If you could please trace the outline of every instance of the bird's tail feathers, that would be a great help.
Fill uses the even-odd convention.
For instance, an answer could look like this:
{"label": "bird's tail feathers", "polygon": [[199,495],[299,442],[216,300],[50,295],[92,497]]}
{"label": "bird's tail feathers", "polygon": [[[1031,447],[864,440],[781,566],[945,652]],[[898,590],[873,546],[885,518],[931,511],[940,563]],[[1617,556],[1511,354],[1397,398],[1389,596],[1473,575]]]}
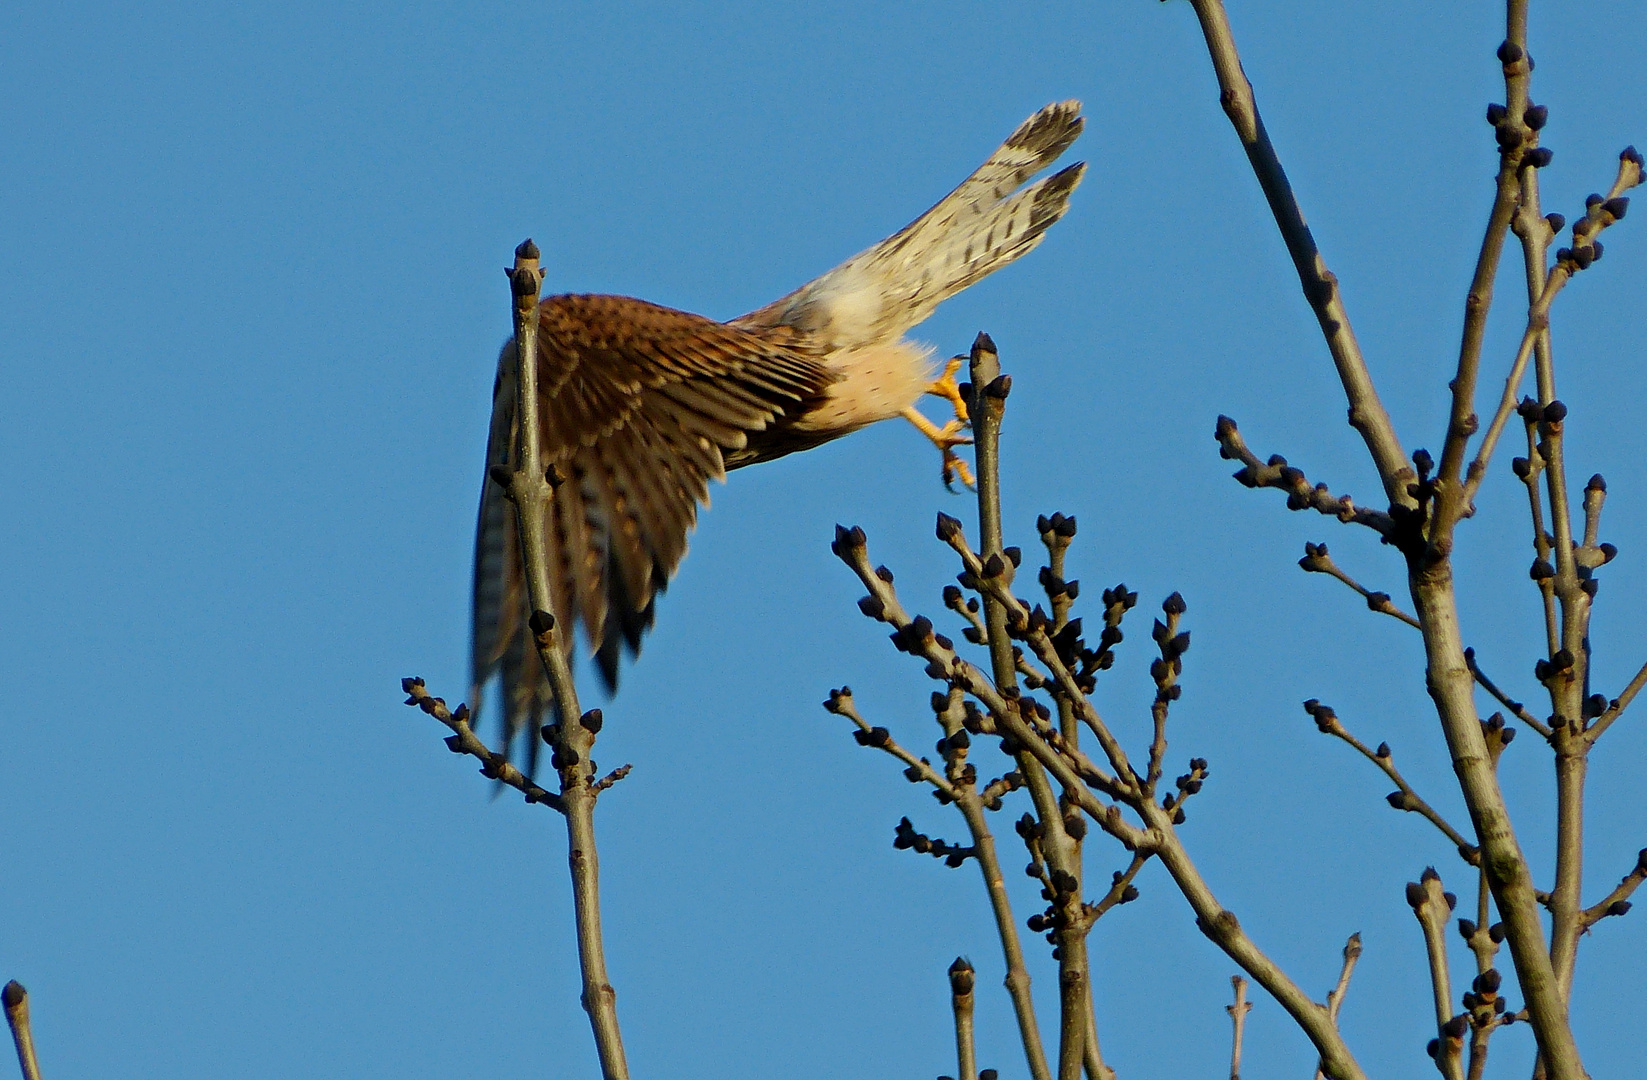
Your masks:
{"label": "bird's tail feathers", "polygon": [[935,245],[937,272],[912,312],[911,326],[926,318],[938,304],[1030,251],[1041,242],[1047,229],[1067,211],[1071,195],[1084,175],[1086,163],[1077,163],[1029,186],[993,206],[964,229],[954,228]]}
{"label": "bird's tail feathers", "polygon": [[892,340],[926,318],[942,301],[1033,249],[1068,208],[1070,195],[1081,180],[1086,165],[1075,164],[1024,188],[1025,182],[1057,159],[1079,136],[1084,126],[1078,100],[1049,104],[1027,120],[966,180],[910,225],[783,298],[736,321],[739,325],[790,326],[806,331],[827,348],[847,348]]}

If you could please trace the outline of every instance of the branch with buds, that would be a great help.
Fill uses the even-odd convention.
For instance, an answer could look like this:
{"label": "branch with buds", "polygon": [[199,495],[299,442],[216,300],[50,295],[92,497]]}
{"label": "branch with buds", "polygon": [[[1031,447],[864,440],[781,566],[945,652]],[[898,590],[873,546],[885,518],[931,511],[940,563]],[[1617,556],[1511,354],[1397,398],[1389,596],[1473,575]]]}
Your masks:
{"label": "branch with buds", "polygon": [[[1075,533],[1074,520],[1055,515],[1038,522],[1050,563],[1039,573],[1047,604],[1023,599],[1013,589],[1022,565],[1022,551],[1002,545],[993,499],[998,499],[998,460],[994,440],[1011,383],[975,363],[974,385],[980,385],[979,367],[990,377],[985,394],[973,394],[982,544],[975,548],[958,518],[939,514],[935,535],[958,556],[957,585],[944,589],[943,606],[965,620],[961,636],[987,647],[990,672],[963,657],[955,641],[901,604],[890,569],[874,565],[862,529],[837,527],[833,550],[868,590],[858,606],[865,615],[891,627],[893,646],[921,662],[942,689],[931,696],[934,712],[945,731],[937,752],[944,758],[944,769],[904,749],[887,730],[863,721],[844,690],[832,692],[827,708],[852,720],[858,740],[906,764],[906,776],[931,786],[940,802],[977,806],[983,792],[1006,794],[999,781],[983,784],[957,754],[975,749],[978,737],[991,737],[1012,757],[1036,811],[1019,819],[1018,832],[1032,855],[1029,870],[1049,907],[1029,920],[1030,929],[1047,933],[1060,962],[1059,1080],[1076,1080],[1092,1040],[1082,1028],[1091,977],[1083,942],[1096,918],[1137,895],[1132,882],[1146,861],[1159,858],[1197,916],[1197,926],[1282,1004],[1317,1045],[1324,1076],[1345,1080],[1363,1075],[1336,1028],[1336,1007],[1313,1001],[1251,941],[1234,915],[1217,902],[1177,833],[1186,820],[1186,803],[1203,788],[1210,767],[1200,757],[1163,792],[1171,707],[1182,693],[1183,658],[1191,645],[1183,623],[1188,604],[1174,593],[1163,604],[1152,630],[1157,656],[1151,662],[1150,738],[1143,768],[1135,767],[1111,724],[1099,713],[1090,696],[1098,673],[1113,666],[1122,620],[1138,598],[1122,586],[1103,594],[1103,630],[1095,646],[1082,637],[1082,621],[1073,615],[1080,587],[1064,578],[1062,555]],[[1130,852],[1130,864],[1096,903],[1083,900],[1080,877],[1070,869],[1070,846],[1084,841],[1089,820]],[[939,846],[909,825],[900,825],[898,845],[943,855],[954,866],[968,857],[954,844]],[[1018,676],[1029,657],[1040,678],[1021,687]],[[1096,757],[1082,749],[1084,737],[1096,742]],[[981,337],[980,350],[994,360],[994,347]],[[1036,778],[1058,790],[1036,792]],[[981,832],[973,829],[974,849],[981,850]],[[1072,949],[1080,947],[1078,964],[1070,964]]]}
{"label": "branch with buds", "polygon": [[[1332,563],[1323,545],[1307,547],[1304,570],[1332,575],[1360,593],[1371,608],[1418,627],[1426,648],[1426,682],[1476,837],[1457,846],[1476,853],[1483,885],[1500,915],[1497,940],[1486,939],[1486,895],[1468,938],[1481,963],[1502,939],[1510,949],[1540,1053],[1537,1074],[1554,1080],[1580,1080],[1586,1076],[1567,1014],[1577,944],[1591,910],[1579,904],[1583,846],[1583,789],[1588,751],[1647,681],[1647,666],[1614,700],[1589,691],[1589,619],[1596,592],[1595,571],[1616,553],[1596,536],[1606,485],[1598,477],[1584,490],[1582,537],[1576,536],[1563,456],[1568,407],[1556,398],[1550,317],[1557,295],[1602,256],[1600,235],[1626,217],[1629,190],[1642,181],[1643,157],[1627,147],[1609,191],[1589,196],[1567,246],[1548,252],[1567,221],[1539,209],[1538,175],[1554,158],[1542,141],[1550,111],[1530,99],[1533,62],[1527,46],[1527,0],[1506,0],[1506,36],[1496,53],[1505,83],[1505,100],[1486,109],[1499,153],[1493,200],[1469,290],[1439,463],[1422,449],[1407,456],[1377,393],[1337,289],[1261,121],[1221,0],[1193,0],[1225,108],[1272,209],[1345,390],[1351,425],[1364,440],[1390,505],[1371,511],[1310,481],[1279,456],[1263,462],[1247,448],[1233,422],[1220,417],[1215,433],[1222,456],[1241,461],[1240,483],[1285,491],[1289,509],[1311,509],[1372,528],[1404,557],[1413,607],[1408,615],[1386,594],[1365,589]],[[1535,555],[1531,575],[1541,592],[1548,649],[1533,670],[1552,700],[1549,720],[1540,720],[1491,681],[1462,639],[1451,559],[1460,523],[1471,516],[1499,441],[1513,413],[1526,427],[1528,454],[1513,465],[1526,487],[1533,518]],[[1483,723],[1474,703],[1477,684],[1548,742],[1553,752],[1557,785],[1555,887],[1538,890],[1516,835],[1495,765],[1510,734],[1498,714]],[[1528,299],[1523,331],[1496,407],[1484,429],[1475,411],[1483,344],[1504,242],[1512,231],[1522,242]],[[1441,1037],[1436,1062],[1449,1077],[1461,1071],[1463,1030]],[[1391,805],[1425,814],[1452,838],[1458,835],[1400,780]],[[1331,718],[1321,729],[1351,742],[1396,778],[1387,756],[1366,751]],[[1516,402],[1528,367],[1537,372],[1537,396]],[[1538,907],[1550,910],[1552,933],[1547,943]],[[1472,1042],[1470,1075],[1481,1068]]]}

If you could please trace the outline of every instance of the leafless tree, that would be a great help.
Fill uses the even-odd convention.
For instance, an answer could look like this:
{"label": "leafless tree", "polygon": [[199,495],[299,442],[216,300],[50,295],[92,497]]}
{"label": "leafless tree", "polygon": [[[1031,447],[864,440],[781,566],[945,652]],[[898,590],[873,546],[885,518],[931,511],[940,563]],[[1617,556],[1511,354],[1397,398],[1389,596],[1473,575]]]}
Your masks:
{"label": "leafless tree", "polygon": [[[1590,753],[1647,682],[1647,664],[1614,697],[1591,688],[1589,624],[1599,570],[1616,552],[1598,537],[1606,484],[1597,474],[1574,499],[1562,454],[1567,409],[1556,396],[1550,315],[1558,293],[1601,256],[1600,234],[1625,217],[1628,190],[1642,181],[1642,157],[1627,147],[1606,193],[1590,196],[1567,245],[1550,252],[1567,223],[1539,206],[1538,173],[1552,158],[1538,141],[1548,113],[1531,99],[1526,0],[1509,0],[1505,38],[1497,53],[1507,97],[1487,111],[1500,153],[1493,203],[1469,290],[1441,457],[1404,450],[1367,370],[1334,277],[1317,247],[1261,120],[1220,0],[1192,0],[1219,83],[1220,100],[1248,156],[1323,332],[1349,406],[1349,423],[1362,438],[1382,483],[1385,509],[1365,508],[1277,456],[1262,459],[1248,447],[1233,419],[1219,417],[1214,436],[1243,486],[1282,490],[1289,506],[1373,530],[1405,562],[1412,615],[1337,566],[1324,543],[1307,545],[1302,569],[1332,576],[1362,595],[1371,610],[1398,619],[1423,635],[1424,678],[1469,817],[1466,829],[1452,825],[1401,776],[1387,743],[1372,749],[1351,733],[1332,707],[1313,699],[1303,704],[1320,731],[1348,743],[1396,784],[1390,806],[1422,815],[1451,841],[1476,889],[1475,902],[1456,925],[1475,961],[1469,989],[1455,997],[1445,941],[1457,899],[1430,867],[1405,892],[1426,944],[1436,1027],[1429,1053],[1448,1080],[1482,1076],[1492,1034],[1512,1022],[1530,1024],[1538,1047],[1534,1076],[1577,1079],[1586,1075],[1568,1014],[1578,940],[1600,920],[1628,912],[1631,895],[1647,875],[1647,850],[1610,893],[1586,905],[1580,894],[1585,773]],[[862,530],[840,529],[834,549],[868,589],[861,610],[894,628],[893,642],[944,687],[931,702],[942,732],[940,767],[916,756],[860,714],[846,688],[833,692],[827,707],[852,721],[857,739],[905,762],[907,775],[961,810],[972,840],[964,845],[928,838],[904,822],[897,843],[958,863],[976,859],[994,901],[1026,1058],[1036,1080],[1105,1077],[1092,1013],[1084,938],[1094,921],[1127,896],[1131,880],[1145,860],[1158,858],[1192,909],[1199,928],[1287,1011],[1320,1053],[1319,1074],[1344,1080],[1366,1075],[1336,1024],[1361,946],[1357,935],[1345,946],[1342,974],[1325,1003],[1315,1001],[1266,955],[1215,897],[1179,833],[1186,802],[1208,778],[1208,762],[1196,757],[1164,792],[1167,721],[1188,641],[1182,597],[1168,596],[1151,634],[1158,648],[1146,765],[1138,769],[1089,697],[1137,597],[1120,586],[1102,594],[1103,629],[1094,643],[1070,612],[1079,590],[1062,572],[1075,521],[1056,514],[1037,523],[1047,557],[1038,578],[1045,602],[1023,599],[1013,589],[1024,556],[1003,541],[996,438],[1010,385],[985,337],[972,350],[971,402],[978,463],[979,539],[973,543],[958,520],[940,515],[936,532],[960,558],[959,585],[944,589],[943,605],[966,620],[963,637],[988,649],[987,671],[970,663],[930,619],[905,609],[888,569],[874,565]],[[1516,420],[1528,449],[1511,464],[1528,493],[1535,557],[1530,574],[1542,595],[1547,648],[1535,671],[1550,700],[1546,719],[1503,693],[1462,638],[1452,566],[1455,550],[1503,433]],[[1027,923],[1047,935],[1059,966],[1060,1024],[1056,1060],[1049,1063],[1035,1028],[1022,956],[985,813],[1018,786],[1029,790],[1034,809],[1017,823],[1049,907]],[[1550,748],[1556,781],[1557,851],[1551,887],[1541,889],[1517,839],[1496,764],[1520,723]],[[1506,237],[1519,238],[1528,284],[1525,329],[1487,424],[1475,412],[1485,327]],[[1090,822],[1119,842],[1129,860],[1097,902],[1084,901],[1082,845]],[[982,779],[968,756],[979,735],[998,740],[1014,764],[1000,779]],[[1240,1068],[1246,982],[1236,978],[1232,1077]],[[1505,944],[1524,1005],[1511,1009],[1497,957]],[[1475,705],[1478,686],[1504,707],[1483,719]],[[1519,397],[1528,366],[1535,371],[1536,394]]]}

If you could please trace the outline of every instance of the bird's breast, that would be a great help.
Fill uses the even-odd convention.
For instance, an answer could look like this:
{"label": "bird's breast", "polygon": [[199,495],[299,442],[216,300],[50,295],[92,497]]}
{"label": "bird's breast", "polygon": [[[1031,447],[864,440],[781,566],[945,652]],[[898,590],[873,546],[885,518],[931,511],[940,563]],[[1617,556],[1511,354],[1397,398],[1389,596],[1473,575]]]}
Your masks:
{"label": "bird's breast", "polygon": [[793,424],[796,429],[835,437],[897,415],[916,403],[925,392],[934,375],[930,348],[903,339],[892,342],[837,350],[821,358],[838,376],[815,406],[797,417]]}

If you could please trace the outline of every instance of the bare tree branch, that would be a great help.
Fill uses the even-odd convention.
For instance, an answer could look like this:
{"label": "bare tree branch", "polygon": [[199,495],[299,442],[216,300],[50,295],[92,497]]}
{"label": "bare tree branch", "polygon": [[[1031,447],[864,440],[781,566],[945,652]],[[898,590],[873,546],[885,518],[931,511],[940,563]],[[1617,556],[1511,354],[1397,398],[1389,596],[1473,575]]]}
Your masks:
{"label": "bare tree branch", "polygon": [[1287,493],[1287,508],[1297,511],[1312,509],[1345,523],[1361,524],[1388,538],[1394,534],[1395,524],[1389,513],[1358,506],[1349,495],[1333,496],[1326,484],[1311,485],[1302,471],[1290,465],[1284,457],[1273,455],[1263,462],[1248,448],[1234,420],[1226,416],[1218,416],[1214,434],[1219,443],[1222,458],[1241,461],[1244,466],[1233,475],[1236,480],[1248,488],[1273,488]]}
{"label": "bare tree branch", "polygon": [[1498,970],[1490,968],[1479,973],[1472,983],[1471,991],[1464,995],[1463,1002],[1468,1014],[1454,1020],[1466,1020],[1470,1031],[1467,1080],[1481,1080],[1487,1060],[1490,1036],[1499,1028],[1514,1021],[1506,1012],[1507,1006],[1500,994],[1502,979]]}
{"label": "bare tree branch", "polygon": [[1164,621],[1156,620],[1152,633],[1161,657],[1151,665],[1151,675],[1157,689],[1151,707],[1154,735],[1150,746],[1144,790],[1145,797],[1153,797],[1162,774],[1165,755],[1168,747],[1166,729],[1171,702],[1179,698],[1182,687],[1176,682],[1182,668],[1182,657],[1189,647],[1190,634],[1179,630],[1180,618],[1186,609],[1184,599],[1176,592],[1163,603]]}
{"label": "bare tree branch", "polygon": [[24,1080],[40,1080],[40,1072],[33,1042],[27,990],[18,982],[13,980],[8,982],[0,992],[0,1002],[3,1006],[21,1068]]}
{"label": "bare tree branch", "polygon": [[1313,1001],[1249,939],[1234,915],[1220,905],[1176,835],[1172,811],[1141,795],[1141,781],[1044,633],[1001,579],[1007,562],[994,556],[988,565],[966,546],[958,520],[941,516],[938,535],[962,553],[969,574],[1005,608],[1007,626],[1018,629],[1086,720],[1101,736],[1119,775],[1113,782],[1144,821],[1142,829],[1125,822],[1120,807],[1100,801],[1081,781],[1094,770],[1077,749],[1070,748],[1050,723],[1038,728],[1028,719],[1036,714],[1026,698],[1009,698],[933,632],[929,619],[911,617],[900,604],[887,572],[878,570],[868,561],[867,540],[861,529],[837,528],[834,550],[871,592],[860,606],[866,613],[895,627],[897,648],[927,661],[927,675],[965,690],[988,710],[993,729],[1026,750],[1057,780],[1066,793],[1097,825],[1133,851],[1157,855],[1197,916],[1197,926],[1268,991],[1292,1015],[1320,1052],[1326,1073],[1335,1080],[1363,1080],[1364,1074],[1328,1018],[1325,1007]]}
{"label": "bare tree branch", "polygon": [[466,705],[460,704],[456,710],[448,710],[445,700],[429,694],[423,678],[411,677],[402,680],[402,691],[408,694],[407,705],[416,707],[438,720],[455,733],[446,739],[447,746],[455,753],[464,753],[482,761],[481,774],[523,793],[528,803],[541,803],[557,810],[562,809],[560,796],[541,787],[514,766],[503,754],[492,751],[473,732],[469,722],[470,712]]}
{"label": "bare tree branch", "polygon": [[1547,465],[1539,449],[1538,425],[1529,402],[1523,401],[1522,412],[1528,447],[1528,457],[1512,459],[1512,469],[1528,491],[1530,516],[1534,537],[1535,559],[1530,575],[1540,591],[1543,608],[1548,655],[1553,655],[1560,647],[1561,635],[1558,612],[1556,607],[1553,556],[1553,537],[1546,531],[1539,478]]}
{"label": "bare tree branch", "polygon": [[[1586,486],[1584,545],[1575,544],[1564,456],[1566,406],[1554,397],[1554,377],[1546,304],[1542,328],[1533,343],[1538,361],[1539,400],[1524,402],[1520,410],[1528,429],[1529,457],[1516,471],[1527,479],[1539,553],[1532,571],[1543,592],[1551,651],[1546,682],[1553,704],[1557,805],[1556,879],[1548,904],[1552,926],[1550,952],[1556,983],[1563,1000],[1569,1000],[1580,935],[1585,927],[1581,905],[1585,776],[1593,740],[1582,733],[1589,712],[1604,713],[1604,708],[1589,709],[1589,623],[1596,582],[1587,575],[1609,557],[1596,543],[1605,485],[1598,475]],[[1543,232],[1529,222],[1523,229],[1530,294],[1541,278],[1544,284],[1532,309],[1535,318],[1543,297],[1566,276],[1587,268],[1602,252],[1597,236],[1624,216],[1628,203],[1621,194],[1642,181],[1642,157],[1631,148],[1621,153],[1618,172],[1608,197],[1591,196],[1584,216],[1573,228],[1573,247],[1559,250],[1555,267],[1544,274]],[[1545,537],[1539,515],[1535,459],[1546,482],[1553,536]],[[1511,3],[1511,41],[1525,29],[1525,0]],[[1524,194],[1537,202],[1536,180]],[[1542,440],[1533,442],[1535,427]]]}
{"label": "bare tree branch", "polygon": [[1232,1020],[1232,1043],[1230,1073],[1230,1080],[1240,1080],[1240,1074],[1246,1016],[1253,1006],[1246,999],[1246,980],[1240,976],[1232,976],[1231,981],[1234,992],[1234,1004],[1225,1007]]}
{"label": "bare tree branch", "polygon": [[[1360,933],[1351,934],[1343,950],[1343,965],[1335,988],[1329,993],[1327,1001],[1329,1018],[1336,1027],[1343,1002],[1347,994],[1351,977],[1355,966],[1363,950]],[[1323,1080],[1324,1074],[1318,1066],[1315,1076],[1316,1080]]]}
{"label": "bare tree branch", "polygon": [[1464,657],[1472,678],[1496,700],[1520,720],[1547,740],[1552,737],[1552,731],[1548,726],[1528,712],[1522,702],[1512,699],[1493,682],[1481,669],[1473,648],[1465,648]]}
{"label": "bare tree branch", "polygon": [[[1053,931],[1058,941],[1060,1015],[1057,1077],[1061,1080],[1078,1080],[1087,1054],[1087,958],[1084,932],[1079,927],[1082,867],[1076,839],[1069,835],[1061,805],[1046,775],[1033,756],[1020,750],[1016,756],[1025,786],[1036,808],[1042,849],[1060,888],[1054,890],[1054,902],[1061,910]],[[979,524],[986,554],[1004,568],[1020,561],[1005,549],[1000,507],[999,436],[1011,387],[1011,376],[1002,374],[996,347],[988,335],[980,332],[970,350],[971,399],[969,408],[975,451]],[[983,601],[989,651],[996,687],[1004,691],[1017,692],[1018,656],[1009,639],[1004,608],[985,593]]]}
{"label": "bare tree branch", "polygon": [[545,523],[554,483],[548,474],[542,454],[537,377],[538,296],[542,282],[538,249],[529,239],[517,247],[514,267],[509,270],[515,334],[518,440],[511,468],[497,467],[493,476],[514,503],[531,615],[528,623],[551,687],[560,721],[543,729],[554,751],[551,762],[561,778],[561,809],[566,820],[577,938],[583,986],[582,1002],[590,1020],[605,1080],[629,1080],[615,1005],[616,995],[607,972],[601,928],[598,857],[593,818],[597,794],[590,753],[602,721],[598,709],[582,715],[561,634],[570,628],[556,628],[552,610]]}
{"label": "bare tree branch", "polygon": [[[1033,1077],[1049,1077],[1033,1003],[1030,978],[994,838],[983,812],[1005,791],[1022,783],[1021,779],[997,781],[980,793],[973,782],[965,782],[965,758],[969,737],[958,716],[938,714],[945,731],[943,745],[948,775],[939,772],[932,764],[900,746],[885,727],[872,727],[858,712],[849,687],[832,690],[824,708],[854,722],[860,744],[877,748],[906,763],[905,778],[928,783],[940,796],[940,800],[953,803],[965,820],[972,838],[971,856],[977,861],[991,905],[1007,969],[1005,985],[1012,1000]],[[909,846],[916,846],[920,840],[912,838]]]}
{"label": "bare tree branch", "polygon": [[1095,904],[1091,905],[1087,913],[1087,927],[1089,928],[1108,911],[1121,904],[1129,903],[1137,898],[1139,892],[1134,884],[1137,875],[1150,858],[1146,853],[1134,852],[1126,870],[1115,872],[1110,889]]}
{"label": "bare tree branch", "polygon": [[1406,886],[1406,897],[1422,929],[1428,959],[1438,1034],[1438,1039],[1431,1044],[1431,1053],[1443,1075],[1450,1080],[1464,1080],[1462,1056],[1462,1037],[1468,1021],[1454,1015],[1445,941],[1446,923],[1457,900],[1452,894],[1444,892],[1439,876],[1433,868],[1427,868],[1419,881]]}
{"label": "bare tree branch", "polygon": [[[1595,581],[1580,579],[1606,558],[1594,541],[1606,487],[1598,475],[1584,490],[1586,548],[1575,543],[1564,457],[1566,406],[1558,400],[1542,398],[1545,388],[1553,394],[1553,370],[1540,372],[1541,402],[1525,402],[1521,409],[1531,435],[1534,425],[1542,439],[1536,446],[1549,499],[1554,567],[1545,560],[1534,561],[1533,573],[1548,596],[1553,594],[1559,605],[1559,646],[1550,655],[1546,683],[1553,704],[1557,791],[1557,854],[1555,882],[1549,904],[1552,926],[1550,953],[1558,987],[1565,1000],[1570,996],[1579,938],[1583,928],[1581,905],[1585,776],[1592,742],[1581,734],[1588,715],[1589,656],[1588,633]],[[1591,197],[1584,218],[1573,226],[1574,247],[1561,249],[1548,281],[1586,268],[1601,252],[1596,236],[1623,216],[1628,202],[1620,194],[1641,181],[1640,155],[1625,151],[1609,198]],[[1547,364],[1550,338],[1547,327],[1536,344],[1542,346],[1541,361]]]}
{"label": "bare tree branch", "polygon": [[958,957],[947,970],[951,988],[957,1050],[958,1068],[957,1080],[978,1080],[975,1054],[973,1024],[974,1002],[974,971],[970,963],[963,957]]}
{"label": "bare tree branch", "polygon": [[1329,1017],[1336,1023],[1349,987],[1350,980],[1355,966],[1362,952],[1362,944],[1359,932],[1351,935],[1343,949],[1343,964],[1338,982],[1328,997],[1328,1007]]}
{"label": "bare tree branch", "polygon": [[1478,975],[1492,969],[1503,935],[1503,927],[1491,923],[1490,889],[1484,867],[1478,875],[1476,919],[1459,919],[1458,929],[1476,960]]}
{"label": "bare tree branch", "polygon": [[1370,749],[1346,729],[1332,708],[1310,698],[1304,705],[1304,709],[1315,721],[1320,731],[1346,742],[1383,771],[1399,788],[1386,799],[1397,810],[1419,813],[1437,827],[1456,847],[1461,858],[1471,865],[1480,865],[1480,853],[1477,847],[1470,843],[1427,802],[1421,798],[1393,765],[1393,756],[1387,743],[1381,743],[1377,750]]}
{"label": "bare tree branch", "polygon": [[1582,926],[1586,931],[1602,919],[1609,916],[1622,916],[1631,909],[1630,897],[1647,877],[1647,849],[1643,849],[1638,855],[1637,864],[1608,895],[1596,904],[1584,910],[1582,914]]}
{"label": "bare tree branch", "polygon": [[1326,544],[1305,543],[1305,557],[1299,560],[1299,566],[1307,572],[1324,573],[1340,581],[1362,596],[1370,610],[1390,616],[1416,629],[1422,629],[1417,619],[1397,607],[1388,593],[1368,590],[1347,574],[1332,560]]}
{"label": "bare tree branch", "polygon": [[880,749],[906,764],[906,777],[927,782],[951,801],[957,800],[961,793],[949,780],[935,769],[927,759],[918,757],[897,743],[886,728],[871,726],[858,711],[849,686],[832,691],[824,704],[826,711],[849,718],[863,737],[858,740],[861,744]]}
{"label": "bare tree branch", "polygon": [[1376,465],[1390,504],[1410,508],[1417,504],[1406,488],[1413,475],[1387,412],[1380,401],[1341,300],[1337,279],[1326,267],[1259,114],[1253,90],[1243,71],[1222,0],[1192,0],[1220,88],[1220,103],[1234,127],[1267,200],[1296,269],[1305,296],[1319,322],[1350,405],[1348,422],[1360,433]]}
{"label": "bare tree branch", "polygon": [[[1527,82],[1533,63],[1512,33],[1501,53],[1507,87],[1507,105],[1489,110],[1500,150],[1500,163],[1493,202],[1465,305],[1464,323],[1456,374],[1451,384],[1452,396],[1451,414],[1443,450],[1438,482],[1441,488],[1438,511],[1454,520],[1466,512],[1466,501],[1456,496],[1468,440],[1479,429],[1474,404],[1483,338],[1504,242],[1522,193],[1520,171],[1547,160],[1547,155],[1530,155],[1537,141],[1537,130],[1527,123]],[[1520,6],[1524,25],[1525,0],[1512,0],[1512,7]],[[1442,535],[1451,524],[1442,524]]]}
{"label": "bare tree branch", "polygon": [[1637,695],[1647,683],[1647,663],[1644,663],[1621,694],[1612,701],[1586,732],[1586,736],[1592,745],[1600,736],[1626,710]]}
{"label": "bare tree branch", "polygon": [[[1561,984],[1549,955],[1525,857],[1520,850],[1473,702],[1473,676],[1465,663],[1450,561],[1453,523],[1466,512],[1514,398],[1514,387],[1547,321],[1549,305],[1570,275],[1594,261],[1591,239],[1602,224],[1588,222],[1571,249],[1564,249],[1534,304],[1502,406],[1468,473],[1463,497],[1427,478],[1428,454],[1415,455],[1414,468],[1409,468],[1351,336],[1333,279],[1324,269],[1253,105],[1251,88],[1243,74],[1223,8],[1217,0],[1193,0],[1222,90],[1222,101],[1247,152],[1297,266],[1306,296],[1326,335],[1349,403],[1351,422],[1362,434],[1390,500],[1397,531],[1388,538],[1406,555],[1415,616],[1423,628],[1430,690],[1460,785],[1475,828],[1539,1045],[1553,1080],[1582,1080],[1584,1071],[1568,1019]],[[1441,494],[1450,508],[1435,517],[1426,503]],[[1503,63],[1519,62],[1525,46],[1502,49]]]}
{"label": "bare tree branch", "polygon": [[[1478,491],[1502,429],[1514,407],[1520,380],[1537,344],[1547,336],[1550,308],[1556,296],[1575,274],[1589,267],[1599,255],[1597,236],[1622,218],[1628,203],[1621,194],[1639,184],[1642,178],[1641,157],[1631,148],[1620,155],[1620,167],[1608,196],[1590,202],[1585,217],[1573,227],[1574,247],[1558,250],[1556,265],[1549,270],[1543,286],[1530,307],[1525,330],[1498,407],[1468,471],[1459,515],[1465,514]],[[1558,560],[1562,555],[1564,530],[1567,535],[1567,550],[1570,556],[1570,527],[1563,529],[1564,519],[1570,520],[1563,473],[1558,454],[1545,456],[1551,460],[1546,477],[1562,491],[1560,499],[1552,487],[1551,506]],[[1449,538],[1453,519],[1438,521],[1437,538]],[[1558,424],[1565,414],[1565,407],[1550,421]]]}

